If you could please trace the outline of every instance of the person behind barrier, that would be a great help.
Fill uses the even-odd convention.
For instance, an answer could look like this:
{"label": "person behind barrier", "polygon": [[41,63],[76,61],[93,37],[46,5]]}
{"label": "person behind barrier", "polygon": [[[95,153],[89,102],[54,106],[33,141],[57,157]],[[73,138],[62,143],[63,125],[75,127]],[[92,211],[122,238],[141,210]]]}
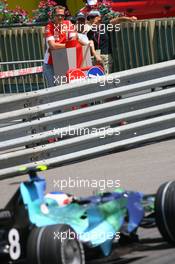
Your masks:
{"label": "person behind barrier", "polygon": [[76,19],[76,27],[78,34],[78,39],[81,45],[85,46],[89,45],[90,47],[91,54],[95,59],[96,63],[101,65],[102,63],[102,59],[98,54],[95,49],[95,48],[93,40],[89,40],[87,36],[87,33],[89,29],[89,27],[86,22],[86,16],[82,13],[78,13]]}
{"label": "person behind barrier", "polygon": [[53,64],[51,50],[65,48],[67,37],[68,32],[71,30],[72,26],[73,26],[71,22],[67,20],[64,20],[65,8],[62,6],[56,6],[53,11],[52,16],[52,20],[46,25],[45,29],[45,33],[46,47],[47,47],[46,52],[44,58],[43,72],[46,79],[49,87],[55,86],[56,82],[55,83]]}
{"label": "person behind barrier", "polygon": [[91,29],[87,34],[87,35],[89,39],[94,41],[95,49],[99,52],[101,57],[103,61],[103,65],[105,70],[106,75],[107,74],[111,73],[113,68],[112,47],[111,42],[110,33],[113,29],[114,28],[120,30],[119,26],[115,28],[115,25],[117,25],[121,22],[129,22],[134,21],[138,18],[134,17],[130,17],[120,16],[116,18],[112,19],[107,23],[104,23],[102,19],[103,18],[101,14],[98,10],[93,10],[89,12],[88,19],[89,20],[91,25]]}

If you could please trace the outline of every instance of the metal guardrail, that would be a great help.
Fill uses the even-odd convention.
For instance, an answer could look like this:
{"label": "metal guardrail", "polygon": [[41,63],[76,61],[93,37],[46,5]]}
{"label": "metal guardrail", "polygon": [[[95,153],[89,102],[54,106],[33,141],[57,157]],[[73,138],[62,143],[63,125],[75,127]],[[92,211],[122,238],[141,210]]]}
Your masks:
{"label": "metal guardrail", "polygon": [[139,21],[135,23],[122,23],[120,32],[113,32],[111,36],[112,40],[112,46],[114,62],[114,71],[120,71],[132,68],[156,63],[174,59],[175,57],[175,40],[174,42],[175,34],[175,18],[164,18],[166,19],[147,20]]}
{"label": "metal guardrail", "polygon": [[[40,90],[28,93],[22,94],[13,95],[13,101],[11,97],[2,96],[1,99],[0,109],[0,113],[3,113],[5,109],[12,111],[17,110],[23,108],[31,107],[53,102],[54,101],[58,101],[63,99],[67,99],[71,97],[81,96],[87,94],[87,88],[89,94],[110,89],[118,87],[122,87],[128,85],[134,85],[134,89],[145,89],[144,87],[138,88],[139,87],[138,83],[146,81],[145,85],[152,85],[151,80],[154,82],[155,79],[160,78],[159,82],[164,80],[165,84],[168,81],[169,84],[173,83],[173,79],[171,80],[172,77],[168,77],[168,80],[166,76],[174,75],[175,71],[175,60],[164,62],[158,64],[132,69],[125,71],[111,74],[110,77],[101,77],[98,83],[92,79],[90,82],[83,82],[76,84],[67,85],[56,87]],[[165,75],[165,80],[163,79]]]}
{"label": "metal guardrail", "polygon": [[[35,72],[31,74],[25,74],[25,71],[40,68],[43,64],[43,60],[31,60],[27,61],[22,61],[4,62],[0,62],[0,93],[7,94],[26,92],[33,91],[45,88],[47,87],[45,79],[42,72],[39,73]],[[17,75],[12,77],[12,76],[8,77],[8,75],[14,75],[12,74]],[[4,72],[4,77],[2,76],[3,74]]]}
{"label": "metal guardrail", "polygon": [[154,50],[155,62],[159,62],[167,60],[174,59],[175,57],[175,19],[173,18],[169,19],[157,20],[154,22],[154,37],[153,41],[154,45]]}
{"label": "metal guardrail", "polygon": [[[70,133],[72,133],[76,130],[80,130],[84,128],[88,128],[91,129],[95,126],[97,128],[110,125],[114,125],[118,123],[122,120],[127,120],[127,122],[132,122],[135,120],[141,120],[145,118],[149,115],[152,116],[156,116],[157,114],[161,114],[171,112],[175,108],[175,104],[173,101],[172,103],[162,104],[158,106],[149,107],[145,109],[142,109],[129,112],[111,116],[110,117],[100,118],[94,121],[84,122],[66,127],[62,126],[62,133],[64,134],[69,129]],[[50,130],[48,126],[51,122],[55,122],[60,120],[47,120],[42,125],[49,130],[46,130],[48,131],[30,135],[25,135],[26,129],[30,130],[31,126],[26,126],[22,128],[18,127],[15,132],[8,127],[1,130],[1,136],[4,141],[0,142],[0,150],[2,151],[10,149],[10,148],[19,147],[30,144],[35,143],[46,140],[50,138],[56,137],[61,137],[61,132],[58,130]],[[67,119],[70,116],[66,115]],[[56,125],[57,127],[57,122]]]}
{"label": "metal guardrail", "polygon": [[37,27],[17,28],[13,28],[13,27],[9,29],[0,29],[0,47],[1,45],[0,54],[0,62],[16,61],[37,60],[42,60],[44,55],[44,40],[43,42],[44,27]]}
{"label": "metal guardrail", "polygon": [[10,24],[10,25],[5,23],[1,24],[3,23],[0,23],[0,29],[4,29],[19,28],[34,27],[39,27],[44,26],[48,24],[48,22],[37,22],[35,23],[25,23],[27,24],[22,23],[18,23]]}
{"label": "metal guardrail", "polygon": [[149,21],[139,21],[135,23],[122,23],[120,27],[122,28],[119,32],[114,32],[111,34],[112,40],[112,47],[114,62],[114,71],[120,71],[133,68],[151,64],[153,63],[153,60],[151,52],[151,51],[150,26]]}
{"label": "metal guardrail", "polygon": [[[66,84],[61,87],[55,87],[34,92],[1,98],[0,111],[0,179],[18,175],[20,165],[33,166],[43,163],[51,167],[62,165],[68,162],[73,161],[114,150],[144,142],[160,139],[175,135],[175,77],[174,72],[175,60],[171,62],[142,67],[137,71],[134,69],[110,75],[111,81],[104,86],[100,86],[100,82],[86,80],[81,83]],[[122,81],[116,84],[117,78]],[[94,106],[94,101],[100,103]],[[120,95],[121,99],[115,100]],[[81,108],[81,105],[86,106],[86,108]]]}
{"label": "metal guardrail", "polygon": [[[44,27],[31,27],[27,26],[29,27],[24,27],[4,29],[0,29],[0,71],[4,71],[13,70],[32,67],[36,66],[40,66],[43,61],[45,44],[43,36],[44,32]],[[16,93],[32,91],[39,89],[45,88],[46,84],[42,74],[33,74],[31,75],[23,76],[1,79],[0,80],[0,93]],[[9,63],[13,61],[13,64]]]}
{"label": "metal guardrail", "polygon": [[[160,129],[165,130],[165,129],[175,127],[175,114],[170,114],[163,117],[151,118],[149,120],[136,122],[135,123],[126,125],[119,128],[113,128],[113,133],[109,136],[104,136],[104,132],[99,129],[99,133],[89,134],[78,136],[77,137],[54,143],[54,147],[52,144],[48,144],[40,146],[35,147],[34,149],[18,150],[18,152],[13,152],[8,154],[8,160],[7,158],[7,154],[1,154],[0,159],[0,164],[2,161],[4,167],[14,166],[21,163],[21,160],[25,164],[30,162],[31,160],[35,160],[40,161],[38,160],[48,159],[59,156],[64,155],[70,154],[70,152],[75,153],[78,151],[97,147],[102,144],[104,145],[113,143],[117,141],[121,141],[131,139],[136,135],[143,136],[155,132],[159,131]],[[106,135],[108,132],[108,128],[105,131]],[[72,132],[75,130],[72,126]]]}

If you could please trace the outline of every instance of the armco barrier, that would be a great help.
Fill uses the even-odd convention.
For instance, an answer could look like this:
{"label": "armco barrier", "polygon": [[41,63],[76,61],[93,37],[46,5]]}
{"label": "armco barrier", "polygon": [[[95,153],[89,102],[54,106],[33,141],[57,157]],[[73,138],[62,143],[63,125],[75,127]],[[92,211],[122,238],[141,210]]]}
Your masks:
{"label": "armco barrier", "polygon": [[[171,62],[142,67],[137,71],[134,69],[110,75],[111,81],[104,86],[100,86],[101,80],[84,81],[81,83],[66,84],[61,87],[55,87],[25,94],[5,97],[1,99],[0,110],[0,179],[18,175],[20,165],[33,166],[40,164],[46,164],[50,168],[61,165],[84,158],[119,149],[144,142],[166,138],[175,135],[175,75],[173,74],[175,61],[169,61]],[[122,97],[118,100],[109,100],[109,98],[116,98],[117,95]],[[120,84],[116,83],[117,78],[121,80]],[[95,106],[94,102],[101,102]],[[86,108],[81,108],[82,105],[86,105]],[[107,83],[107,77],[101,77],[106,80]]]}
{"label": "armco barrier", "polygon": [[[139,87],[139,82],[147,82],[147,85],[152,85],[150,81],[160,78],[159,83],[165,75],[165,84],[167,81],[167,77],[169,83],[173,82],[170,76],[175,75],[175,59],[170,61],[164,62],[153,65],[138,68],[116,73],[111,74],[110,76],[105,78],[102,77],[99,82],[95,85],[96,81],[91,80],[90,82],[78,82],[79,85],[73,84],[66,86],[61,86],[50,88],[45,89],[28,93],[22,94],[13,95],[13,100],[9,97],[4,96],[1,97],[0,112],[1,113],[8,111],[12,111],[24,108],[41,105],[42,104],[64,99],[70,98],[70,94],[73,97],[85,95],[87,94],[87,88],[89,94],[109,89],[133,84]],[[110,83],[110,77],[113,80]],[[106,78],[107,78],[108,82],[106,82]]]}

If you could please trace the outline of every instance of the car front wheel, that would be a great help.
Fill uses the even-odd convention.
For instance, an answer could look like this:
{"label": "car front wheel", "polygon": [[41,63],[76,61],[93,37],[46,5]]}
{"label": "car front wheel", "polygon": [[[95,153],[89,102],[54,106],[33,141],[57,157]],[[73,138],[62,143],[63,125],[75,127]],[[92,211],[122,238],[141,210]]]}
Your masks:
{"label": "car front wheel", "polygon": [[62,224],[57,225],[53,225],[40,228],[35,228],[32,230],[28,240],[27,247],[27,264],[46,264],[50,263],[55,264],[85,264],[85,259],[83,247],[81,242],[77,238],[77,236],[75,232],[70,226]]}

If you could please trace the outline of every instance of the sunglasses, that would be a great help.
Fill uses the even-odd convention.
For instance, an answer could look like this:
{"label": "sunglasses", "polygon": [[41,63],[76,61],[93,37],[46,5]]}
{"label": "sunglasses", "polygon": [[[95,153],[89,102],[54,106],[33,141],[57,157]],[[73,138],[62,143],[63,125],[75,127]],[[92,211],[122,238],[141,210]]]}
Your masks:
{"label": "sunglasses", "polygon": [[64,18],[66,16],[61,14],[56,14],[55,17],[60,18]]}

